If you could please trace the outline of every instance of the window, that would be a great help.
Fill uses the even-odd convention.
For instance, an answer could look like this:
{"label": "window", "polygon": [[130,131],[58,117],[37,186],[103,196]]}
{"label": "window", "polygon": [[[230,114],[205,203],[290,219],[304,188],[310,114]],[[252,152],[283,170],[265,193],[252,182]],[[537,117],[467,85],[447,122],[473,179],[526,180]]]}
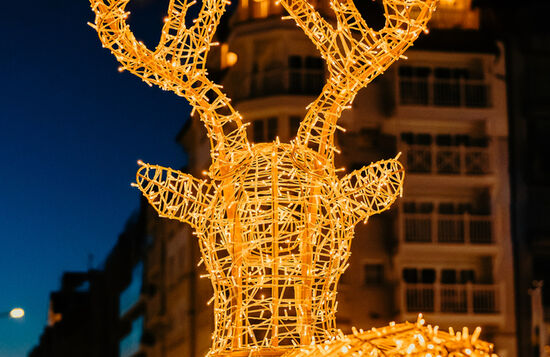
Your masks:
{"label": "window", "polygon": [[403,207],[404,213],[413,213],[428,214],[432,213],[434,208],[434,204],[431,202],[418,202],[408,201],[406,202],[405,202]]}
{"label": "window", "polygon": [[[488,146],[489,146],[489,138],[482,136],[471,136],[467,134],[459,134],[455,135],[445,134],[433,135],[422,133],[415,134],[409,132],[401,133],[401,143],[404,147],[407,168],[410,172],[421,173],[434,173],[448,175],[485,175],[491,171]],[[435,145],[431,144],[435,141]]]}
{"label": "window", "polygon": [[301,92],[301,78],[302,58],[299,56],[291,56],[288,58],[289,76],[289,92],[296,94]]}
{"label": "window", "polygon": [[429,285],[434,284],[436,276],[436,271],[432,268],[419,269],[415,268],[405,268],[403,271],[403,280],[407,285],[405,289],[405,296],[406,310],[409,312],[434,312],[435,298],[433,286],[426,286]]}
{"label": "window", "polygon": [[384,266],[381,264],[365,264],[363,268],[364,272],[364,285],[379,285],[383,284],[384,280]]}
{"label": "window", "polygon": [[289,93],[296,94],[300,94],[315,95],[320,93],[325,82],[324,75],[324,62],[320,57],[308,56],[302,57],[297,55],[293,55],[288,57],[289,79]]}
{"label": "window", "polygon": [[253,98],[266,96],[291,94],[306,95],[317,95],[321,92],[325,82],[324,69],[324,62],[321,57],[309,56],[292,55],[281,61],[273,57],[267,62],[258,63],[254,62],[251,69],[250,88],[249,96]]}
{"label": "window", "polygon": [[261,92],[265,95],[275,95],[287,92],[286,91],[284,81],[284,77],[282,74],[284,70],[284,64],[277,59],[273,59],[264,65],[262,73],[262,80]]}
{"label": "window", "polygon": [[433,212],[433,204],[430,202],[409,202],[404,203],[403,209],[404,217],[404,238],[406,242],[419,243],[429,243],[433,241],[431,212]]}
{"label": "window", "polygon": [[306,94],[316,94],[321,92],[324,84],[324,61],[319,57],[306,56],[305,61],[305,65],[306,69],[304,81],[304,90]]}
{"label": "window", "polygon": [[297,116],[290,116],[289,121],[289,136],[290,138],[294,138],[297,134],[301,121],[301,117]]}
{"label": "window", "polygon": [[264,124],[263,120],[256,120],[252,123],[253,137],[253,141],[256,142],[263,142],[264,140]]}
{"label": "window", "polygon": [[433,284],[436,279],[436,274],[435,269],[431,268],[424,269],[408,268],[404,268],[403,271],[403,280],[407,283],[414,284],[418,283],[425,284]]}
{"label": "window", "polygon": [[470,244],[493,244],[493,219],[491,215],[491,204],[489,195],[482,191],[478,196],[467,201],[451,202],[416,202],[408,201],[403,203],[404,225],[403,238],[405,242],[418,243],[429,243]]}
{"label": "window", "polygon": [[120,340],[119,345],[119,356],[124,357],[130,357],[135,355],[139,351],[142,337],[143,333],[144,321],[143,316],[140,315],[139,317],[132,321],[131,326],[130,332],[124,337]]}
{"label": "window", "polygon": [[403,272],[403,279],[406,284],[404,288],[405,308],[407,312],[421,312],[462,313],[493,313],[498,311],[497,298],[498,287],[490,285],[476,285],[469,287],[464,284],[480,282],[476,280],[476,271],[472,269],[464,269],[444,268],[440,270],[438,276],[439,286],[435,284],[436,269],[428,269],[406,268]]}
{"label": "window", "polygon": [[422,133],[416,134],[408,132],[401,134],[401,142],[412,147],[406,147],[406,161],[407,169],[412,172],[423,173],[428,173],[432,171],[432,155],[430,146],[432,143],[432,135]]}
{"label": "window", "polygon": [[400,82],[400,92],[401,104],[415,104],[428,105],[428,78],[431,73],[431,69],[427,67],[421,67],[401,66],[398,71]]}
{"label": "window", "polygon": [[399,81],[399,92],[401,105],[429,105],[455,107],[462,106],[476,108],[483,108],[489,106],[489,87],[484,77],[482,64],[481,63],[470,67],[428,67],[400,66],[398,71]]}
{"label": "window", "polygon": [[276,116],[271,118],[267,119],[267,130],[266,141],[273,141],[277,135],[277,120]]}
{"label": "window", "polygon": [[418,283],[418,278],[417,269],[411,268],[407,268],[403,269],[403,280],[407,283]]}
{"label": "window", "polygon": [[253,17],[256,18],[264,18],[268,17],[269,11],[269,0],[262,0],[258,1],[252,1]]}
{"label": "window", "polygon": [[138,262],[134,267],[132,271],[131,278],[128,286],[120,293],[119,298],[119,316],[123,316],[127,312],[136,305],[139,300],[143,283],[143,262]]}
{"label": "window", "polygon": [[460,284],[473,283],[475,280],[475,274],[474,270],[470,269],[456,270],[458,269],[443,269],[441,272],[441,284]]}
{"label": "window", "polygon": [[435,281],[436,274],[434,269],[422,269],[420,272],[421,283],[426,284],[433,284]]}
{"label": "window", "polygon": [[267,119],[257,119],[252,122],[252,137],[253,141],[257,143],[262,142],[269,142],[275,140],[278,133],[278,117],[272,117]]}
{"label": "window", "polygon": [[460,84],[461,80],[468,78],[468,70],[461,68],[451,68],[437,67],[434,71],[434,75],[435,79],[434,84],[433,99],[435,105],[448,106],[460,106],[461,95],[460,91],[461,87]]}
{"label": "window", "polygon": [[475,281],[475,273],[473,270],[469,269],[467,270],[461,270],[460,273],[460,283],[463,284],[470,283],[474,283]]}
{"label": "window", "polygon": [[307,56],[305,59],[305,64],[306,68],[316,70],[322,70],[324,65],[323,59],[319,57]]}
{"label": "window", "polygon": [[[475,283],[475,271],[471,269],[450,269],[446,268],[441,270],[439,280],[441,284],[458,284]],[[413,284],[434,284],[436,281],[436,270],[432,268],[423,269],[411,268],[405,268],[403,271],[403,279],[406,283]]]}
{"label": "window", "polygon": [[444,284],[456,284],[457,282],[456,275],[456,271],[453,269],[443,269],[441,272],[441,283]]}

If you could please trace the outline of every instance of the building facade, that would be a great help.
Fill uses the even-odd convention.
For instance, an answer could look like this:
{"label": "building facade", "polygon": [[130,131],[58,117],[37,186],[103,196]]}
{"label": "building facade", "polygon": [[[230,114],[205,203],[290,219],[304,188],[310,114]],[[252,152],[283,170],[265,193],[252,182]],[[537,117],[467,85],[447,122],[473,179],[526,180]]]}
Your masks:
{"label": "building facade", "polygon": [[212,294],[212,289],[208,279],[199,279],[204,270],[196,266],[199,261],[198,242],[193,235],[189,226],[179,222],[158,218],[156,212],[151,207],[147,214],[152,217],[147,226],[147,230],[151,243],[147,252],[145,273],[144,278],[147,286],[148,294],[144,298],[146,309],[144,327],[151,337],[152,343],[144,349],[145,356],[177,357],[182,356],[203,356],[207,354],[211,339],[213,320],[211,307],[206,305]]}
{"label": "building facade", "polygon": [[[65,272],[61,280],[61,287],[58,291],[54,291],[50,295],[47,325],[42,334],[38,345],[29,353],[29,357],[68,356],[80,355],[88,357],[100,356],[100,350],[104,348],[103,327],[102,321],[94,314],[102,310],[103,306],[94,303],[98,288],[104,278],[102,272],[95,270],[90,270],[86,272]],[[94,345],[94,341],[99,342]]]}
{"label": "building facade", "polygon": [[149,345],[153,344],[152,335],[144,327],[144,316],[146,309],[144,297],[147,296],[147,286],[143,284],[145,252],[147,248],[145,230],[145,210],[130,218],[106,260],[99,269],[91,269],[85,272],[64,272],[60,290],[51,293],[48,315],[48,323],[41,336],[38,345],[29,353],[29,357],[62,357],[66,356],[107,357],[119,357],[142,356]]}
{"label": "building facade", "polygon": [[[404,195],[390,211],[357,227],[348,270],[339,284],[338,327],[348,334],[353,326],[364,328],[385,325],[391,321],[414,320],[421,311],[429,322],[444,327],[484,327],[484,338],[495,342],[500,356],[516,356],[516,332],[513,259],[510,220],[506,70],[503,46],[479,29],[481,13],[467,0],[443,1],[430,26],[430,35],[422,37],[406,54],[409,60],[401,60],[359,93],[351,110],[344,112],[339,124],[348,130],[338,135],[337,144],[343,153],[337,157],[337,166],[346,168],[348,172],[378,160],[399,155],[406,168]],[[217,54],[208,64],[218,66],[220,80],[236,108],[250,124],[248,129],[251,142],[288,141],[295,136],[308,104],[319,94],[325,82],[325,65],[316,49],[292,20],[281,21],[283,10],[274,0],[246,1],[239,2],[230,22],[229,31]],[[209,302],[212,292],[209,281],[200,277],[200,257],[195,239],[188,226],[159,219],[150,229],[154,244],[148,255],[147,279],[160,286],[156,295],[148,299],[146,325],[154,329],[155,343],[147,356],[203,356],[211,345],[212,314]],[[206,133],[199,120],[191,120],[178,137],[189,154],[189,172],[199,178],[210,163],[210,149]],[[330,19],[328,1],[320,0],[314,5]],[[377,2],[367,8],[376,15]],[[375,25],[380,19],[367,17]]]}

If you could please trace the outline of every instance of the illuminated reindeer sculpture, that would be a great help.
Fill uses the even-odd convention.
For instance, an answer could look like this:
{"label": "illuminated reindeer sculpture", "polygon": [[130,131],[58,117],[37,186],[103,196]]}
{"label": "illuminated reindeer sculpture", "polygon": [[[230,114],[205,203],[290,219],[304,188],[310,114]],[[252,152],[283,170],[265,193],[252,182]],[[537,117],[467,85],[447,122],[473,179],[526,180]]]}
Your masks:
{"label": "illuminated reindeer sculpture", "polygon": [[[136,40],[125,21],[128,14],[124,9],[129,0],[90,0],[96,17],[94,26],[104,46],[110,49],[124,69],[137,75],[150,85],[154,84],[187,99],[206,127],[211,143],[212,164],[208,173],[210,180],[199,179],[171,169],[142,163],[137,175],[137,185],[160,216],[179,220],[191,224],[199,240],[203,259],[214,289],[215,330],[210,354],[216,356],[339,354],[443,354],[450,351],[480,354],[490,353],[492,346],[478,341],[479,331],[470,336],[466,333],[450,336],[419,323],[395,325],[334,340],[338,335],[335,324],[337,281],[347,266],[355,225],[372,215],[388,209],[402,191],[404,171],[397,159],[379,161],[339,179],[333,162],[335,149],[333,142],[338,119],[344,109],[349,108],[357,92],[396,61],[424,29],[435,8],[435,0],[384,0],[386,27],[376,32],[367,26],[351,0],[332,0],[331,5],[335,13],[336,25],[329,23],[305,0],[281,0],[281,4],[316,46],[327,63],[328,79],[319,97],[312,102],[293,143],[249,143],[243,121],[219,86],[207,79],[206,60],[216,28],[228,2],[224,0],[203,0],[201,11],[191,27],[186,27],[185,18],[188,9],[195,1],[171,0],[158,47],[153,52]],[[315,349],[322,341],[331,341],[322,348]]]}

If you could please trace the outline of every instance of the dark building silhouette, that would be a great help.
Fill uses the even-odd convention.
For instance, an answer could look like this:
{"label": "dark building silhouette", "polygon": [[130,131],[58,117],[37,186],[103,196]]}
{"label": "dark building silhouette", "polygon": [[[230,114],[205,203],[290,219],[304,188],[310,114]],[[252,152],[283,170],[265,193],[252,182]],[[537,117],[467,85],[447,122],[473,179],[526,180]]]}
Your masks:
{"label": "dark building silhouette", "polygon": [[146,237],[144,229],[144,216],[142,212],[130,218],[123,232],[100,270],[93,269],[86,272],[66,272],[63,276],[60,290],[50,293],[50,309],[48,313],[48,324],[44,330],[39,343],[30,353],[29,357],[112,357],[134,355],[133,351],[139,348],[143,340],[148,341],[139,323],[139,319],[143,314],[145,307],[140,297],[142,293],[143,258],[146,247]]}
{"label": "dark building silhouette", "polygon": [[[538,356],[539,350],[538,341],[533,337],[531,316],[533,308],[537,314],[544,314],[546,326],[550,325],[550,219],[550,148],[548,141],[550,134],[550,31],[548,24],[547,15],[550,11],[550,4],[546,1],[524,1],[510,5],[503,3],[496,4],[486,1],[480,5],[486,6],[485,19],[486,25],[494,30],[497,35],[502,37],[506,45],[508,95],[509,113],[512,212],[512,226],[515,255],[518,346],[519,356]],[[536,280],[543,280],[545,284],[542,292],[544,312],[531,305],[529,290]]]}
{"label": "dark building silhouette", "polygon": [[148,240],[145,228],[147,219],[142,205],[140,211],[129,220],[124,231],[119,237],[117,243],[107,258],[104,266],[105,282],[103,297],[107,300],[105,315],[105,320],[109,322],[110,327],[106,329],[105,344],[105,355],[112,356],[127,356],[138,350],[143,340],[147,340],[140,322],[145,309],[141,296],[146,287],[143,283],[143,273],[144,257],[147,250]]}
{"label": "dark building silhouette", "polygon": [[98,328],[98,316],[94,314],[99,306],[93,303],[93,297],[97,291],[98,283],[103,279],[103,273],[96,270],[91,270],[87,272],[67,272],[62,276],[61,290],[50,293],[50,308],[48,314],[48,325],[45,329],[40,339],[40,344],[30,353],[30,357],[57,356],[98,356],[95,350],[97,346],[92,342],[97,341],[101,332]]}

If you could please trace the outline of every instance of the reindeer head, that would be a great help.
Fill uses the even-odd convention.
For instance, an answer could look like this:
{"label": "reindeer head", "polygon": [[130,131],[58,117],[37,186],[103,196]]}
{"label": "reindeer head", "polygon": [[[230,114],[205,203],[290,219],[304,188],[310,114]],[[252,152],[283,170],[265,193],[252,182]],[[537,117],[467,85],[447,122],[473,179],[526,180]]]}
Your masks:
{"label": "reindeer head", "polygon": [[194,2],[171,0],[159,45],[153,52],[135,39],[125,21],[127,14],[124,9],[129,0],[90,0],[96,15],[95,27],[104,46],[110,49],[125,69],[139,76],[146,82],[172,91],[188,100],[205,125],[211,142],[212,163],[208,182],[168,168],[142,163],[137,175],[137,185],[160,216],[185,221],[194,227],[214,289],[215,329],[211,354],[266,352],[278,353],[288,347],[309,345],[330,338],[335,333],[336,287],[339,278],[346,268],[355,224],[388,208],[401,193],[404,172],[397,158],[378,162],[339,178],[333,164],[333,138],[341,112],[350,106],[357,92],[401,56],[423,30],[434,9],[435,0],[385,0],[386,27],[380,31],[370,29],[350,0],[331,1],[336,16],[336,26],[326,22],[306,0],[281,0],[282,5],[316,46],[327,63],[329,76],[320,96],[311,104],[294,141],[251,144],[247,140],[246,127],[219,86],[208,80],[205,62],[215,30],[227,4],[227,0],[203,0],[201,13],[189,29],[185,24],[185,13]]}

